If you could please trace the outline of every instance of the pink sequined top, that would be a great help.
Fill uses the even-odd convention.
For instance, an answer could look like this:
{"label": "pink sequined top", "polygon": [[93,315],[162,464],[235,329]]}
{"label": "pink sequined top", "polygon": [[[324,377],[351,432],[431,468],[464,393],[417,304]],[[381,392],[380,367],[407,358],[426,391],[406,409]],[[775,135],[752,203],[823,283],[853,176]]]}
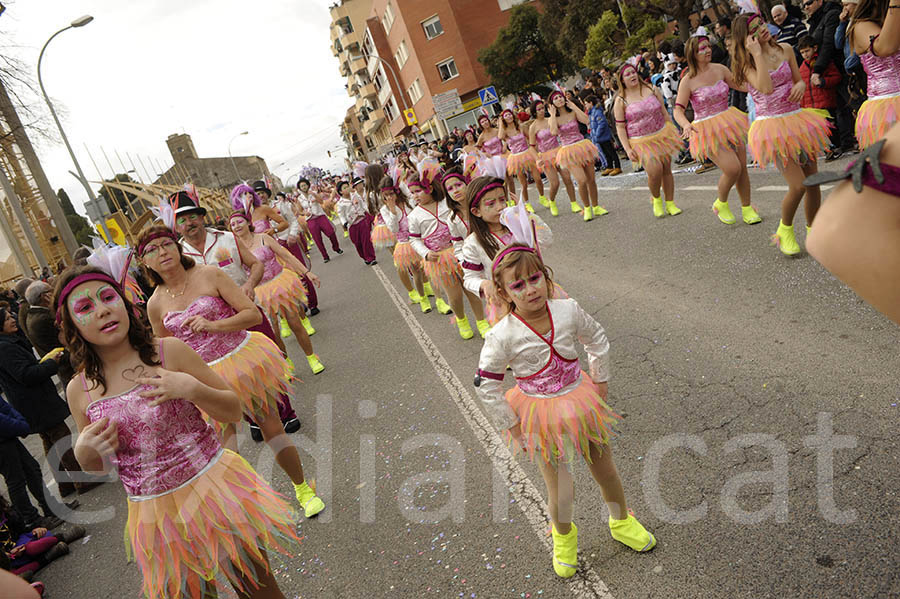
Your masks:
{"label": "pink sequined top", "polygon": [[255,233],[263,233],[270,228],[270,224],[267,218],[262,220],[253,221],[253,228]]}
{"label": "pink sequined top", "polygon": [[448,223],[452,217],[452,211],[445,200],[434,205],[434,211],[418,206],[410,213],[408,219],[410,242],[417,253],[424,258],[430,252],[440,252],[453,246],[453,237]]}
{"label": "pink sequined top", "polygon": [[180,399],[170,400],[155,406],[150,405],[152,398],[141,397],[140,393],[151,388],[147,385],[138,385],[121,394],[101,398],[90,402],[85,413],[92,423],[105,417],[117,424],[119,447],[112,461],[117,467],[118,474],[131,501],[146,500],[175,490],[194,479],[213,464],[222,451],[217,435],[193,403]]}
{"label": "pink sequined top", "polygon": [[775,71],[769,71],[773,86],[773,93],[765,95],[748,83],[749,92],[755,103],[757,119],[781,116],[801,110],[801,104],[788,101],[788,96],[793,85],[792,74],[788,61],[784,61]]}
{"label": "pink sequined top", "polygon": [[444,222],[438,219],[437,225],[434,231],[430,234],[423,238],[423,242],[428,249],[432,251],[441,251],[452,245],[452,236],[448,225]]}
{"label": "pink sequined top", "polygon": [[727,110],[729,106],[728,102],[730,88],[727,82],[723,79],[712,85],[701,87],[695,90],[691,93],[690,102],[694,111],[694,122],[698,122],[705,119],[715,116]]}
{"label": "pink sequined top", "polygon": [[[274,250],[265,245],[252,250],[253,255],[264,265],[264,271],[259,283],[264,283],[269,281],[278,276],[284,269],[277,259]],[[248,267],[244,266],[244,270],[249,276],[250,270]]]}
{"label": "pink sequined top", "polygon": [[207,364],[211,365],[230,354],[239,350],[250,337],[250,333],[245,330],[224,333],[214,332],[195,332],[183,323],[191,316],[201,316],[211,321],[221,320],[235,315],[236,311],[221,297],[205,296],[200,296],[191,303],[185,310],[168,312],[163,319],[164,327],[175,336],[183,341],[199,354]]}
{"label": "pink sequined top", "polygon": [[529,145],[524,133],[518,133],[518,134],[508,139],[507,143],[510,153],[521,153],[527,151],[529,147]]}
{"label": "pink sequined top", "polygon": [[401,215],[398,220],[397,242],[409,242],[409,229],[407,215],[405,207],[401,207]]}
{"label": "pink sequined top", "polygon": [[503,149],[502,139],[501,141],[499,137],[495,137],[488,140],[483,143],[483,148],[485,152],[492,156],[501,154]]}
{"label": "pink sequined top", "polygon": [[875,56],[871,51],[859,56],[868,77],[868,99],[887,96],[894,96],[900,94],[900,52],[884,57]]}
{"label": "pink sequined top", "polygon": [[574,144],[584,140],[584,136],[581,134],[577,120],[578,119],[572,119],[572,120],[564,124],[558,126],[558,134],[560,141],[563,146]]}
{"label": "pink sequined top", "polygon": [[558,136],[551,133],[549,129],[542,129],[536,133],[536,143],[537,151],[543,153],[551,150],[560,146],[560,144]]}
{"label": "pink sequined top", "polygon": [[658,98],[654,93],[635,103],[625,105],[626,131],[630,140],[654,134],[662,130],[666,123],[665,117]]}

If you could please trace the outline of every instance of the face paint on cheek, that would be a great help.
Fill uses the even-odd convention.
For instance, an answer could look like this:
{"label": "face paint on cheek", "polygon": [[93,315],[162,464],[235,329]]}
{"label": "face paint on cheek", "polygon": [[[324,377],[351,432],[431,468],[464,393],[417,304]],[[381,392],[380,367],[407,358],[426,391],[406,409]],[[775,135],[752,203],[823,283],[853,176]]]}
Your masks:
{"label": "face paint on cheek", "polygon": [[71,295],[69,299],[69,312],[75,322],[80,326],[86,326],[93,318],[95,312],[93,302],[90,297],[87,290],[83,290]]}

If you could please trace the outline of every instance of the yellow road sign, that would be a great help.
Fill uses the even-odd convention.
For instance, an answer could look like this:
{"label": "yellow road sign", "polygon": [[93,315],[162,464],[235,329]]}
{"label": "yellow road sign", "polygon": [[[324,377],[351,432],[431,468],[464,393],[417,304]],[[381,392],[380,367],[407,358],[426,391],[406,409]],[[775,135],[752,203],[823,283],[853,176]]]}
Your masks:
{"label": "yellow road sign", "polygon": [[414,109],[412,108],[404,110],[404,114],[407,124],[411,126],[418,123],[416,115]]}

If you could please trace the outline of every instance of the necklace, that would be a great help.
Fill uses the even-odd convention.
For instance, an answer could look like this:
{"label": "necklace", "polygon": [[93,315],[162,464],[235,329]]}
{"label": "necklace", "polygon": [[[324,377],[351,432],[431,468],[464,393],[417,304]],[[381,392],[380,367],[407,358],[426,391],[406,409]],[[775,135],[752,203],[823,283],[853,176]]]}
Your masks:
{"label": "necklace", "polygon": [[186,279],[181,291],[178,293],[172,293],[172,292],[167,286],[166,290],[167,294],[172,298],[180,297],[181,296],[185,293],[188,282]]}

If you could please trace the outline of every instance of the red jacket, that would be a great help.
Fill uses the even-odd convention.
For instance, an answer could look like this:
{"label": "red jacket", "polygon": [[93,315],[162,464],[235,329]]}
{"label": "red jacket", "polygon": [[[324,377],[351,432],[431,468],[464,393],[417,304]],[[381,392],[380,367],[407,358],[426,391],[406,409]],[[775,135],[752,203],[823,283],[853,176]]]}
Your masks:
{"label": "red jacket", "polygon": [[[806,90],[801,101],[802,107],[807,108],[829,109],[837,107],[837,100],[836,89],[842,80],[842,75],[834,63],[830,63],[822,76],[824,84],[823,88],[811,85],[811,76],[813,72],[813,67],[809,61],[803,61],[800,67],[800,73],[806,85]],[[812,60],[813,66],[817,57],[813,56]]]}

